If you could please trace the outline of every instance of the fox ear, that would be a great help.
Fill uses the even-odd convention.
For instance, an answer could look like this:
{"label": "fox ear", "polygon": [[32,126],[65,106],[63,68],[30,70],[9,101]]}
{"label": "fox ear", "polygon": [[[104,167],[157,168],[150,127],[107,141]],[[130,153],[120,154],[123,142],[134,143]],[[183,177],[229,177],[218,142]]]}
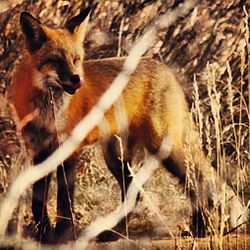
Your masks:
{"label": "fox ear", "polygon": [[28,12],[22,12],[20,16],[20,23],[22,30],[23,33],[25,37],[28,48],[28,49],[31,53],[35,52],[39,49],[40,49],[43,44],[47,41],[47,37],[41,25],[40,21],[35,18]]}
{"label": "fox ear", "polygon": [[75,34],[81,39],[83,40],[85,36],[90,15],[91,9],[92,8],[88,7],[83,10],[76,16],[75,16],[67,21],[65,25],[66,28],[70,33]]}

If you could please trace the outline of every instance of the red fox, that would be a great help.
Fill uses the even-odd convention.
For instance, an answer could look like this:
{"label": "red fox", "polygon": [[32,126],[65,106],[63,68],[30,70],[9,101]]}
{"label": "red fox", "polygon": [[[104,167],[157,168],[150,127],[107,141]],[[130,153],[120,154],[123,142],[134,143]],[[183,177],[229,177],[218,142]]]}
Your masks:
{"label": "red fox", "polygon": [[[20,18],[20,24],[26,43],[27,52],[23,56],[21,63],[16,69],[13,77],[12,90],[13,102],[20,120],[24,119],[27,115],[34,114],[33,118],[23,127],[22,132],[28,149],[35,165],[49,157],[59,145],[58,134],[64,135],[65,139],[72,129],[94,106],[115,77],[121,70],[125,58],[112,58],[108,59],[84,61],[84,53],[83,44],[86,33],[90,10],[88,7],[75,17],[68,20],[63,28],[54,29],[43,24],[27,12],[22,12]],[[162,164],[184,184],[187,174],[187,168],[185,162],[185,142],[189,144],[195,169],[194,178],[199,178],[198,182],[206,187],[197,189],[191,186],[191,196],[193,201],[198,200],[198,208],[194,202],[194,214],[201,214],[200,207],[205,199],[210,205],[215,202],[211,194],[213,190],[212,183],[215,175],[198,142],[196,129],[191,120],[187,102],[182,88],[169,68],[160,62],[144,57],[131,77],[128,84],[121,97],[128,126],[125,131],[121,130],[114,106],[105,113],[105,123],[108,127],[108,133],[102,132],[100,126],[95,127],[83,141],[82,146],[88,145],[100,140],[104,140],[104,157],[108,167],[120,185],[123,201],[127,189],[132,179],[127,163],[131,162],[133,149],[137,144],[143,147],[151,154],[157,153],[165,136],[170,137],[173,144],[170,156],[162,160]],[[37,236],[39,240],[48,242],[60,237],[67,238],[65,232],[72,227],[72,217],[75,170],[74,166],[78,151],[57,168],[58,193],[57,208],[58,219],[54,233],[51,227],[46,204],[50,179],[50,175],[35,183],[33,187],[32,210],[38,230]],[[127,140],[124,158],[124,162],[120,161],[118,146],[114,135],[121,135],[127,132]],[[194,226],[194,232],[202,236],[206,221],[201,218],[200,222]],[[99,239],[113,237],[106,232]],[[235,201],[237,207],[241,206],[239,202]],[[231,198],[236,196],[230,191]],[[124,179],[122,171],[122,164],[124,168]],[[216,183],[221,186],[219,179]]]}

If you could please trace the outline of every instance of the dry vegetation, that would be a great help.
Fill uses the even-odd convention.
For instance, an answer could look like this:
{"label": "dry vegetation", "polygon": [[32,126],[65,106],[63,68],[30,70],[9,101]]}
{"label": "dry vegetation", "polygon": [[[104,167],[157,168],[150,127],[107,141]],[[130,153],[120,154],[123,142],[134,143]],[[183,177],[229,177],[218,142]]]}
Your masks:
{"label": "dry vegetation", "polygon": [[[177,21],[166,30],[159,32],[156,44],[147,52],[147,56],[154,57],[170,65],[176,73],[185,88],[195,120],[199,126],[200,136],[204,149],[219,173],[224,176],[246,206],[250,198],[249,135],[250,126],[249,117],[249,34],[248,23],[249,3],[242,1],[201,1],[188,15],[179,17]],[[176,7],[180,1],[156,1],[152,0],[118,1],[99,1],[64,1],[58,0],[40,1],[0,1],[0,41],[0,170],[0,186],[1,198],[5,195],[10,184],[27,162],[23,143],[16,131],[15,120],[11,105],[6,99],[6,91],[10,85],[12,71],[22,49],[23,43],[18,25],[19,11],[28,10],[48,24],[58,25],[77,12],[81,4],[95,6],[91,18],[91,30],[85,43],[87,59],[127,55],[133,43],[143,32],[149,23],[158,15]],[[245,225],[239,232],[235,231],[225,236],[218,245],[215,239],[210,238],[198,240],[191,237],[187,239],[182,237],[173,239],[169,235],[181,236],[182,231],[189,231],[191,209],[189,201],[185,195],[185,191],[172,176],[161,169],[144,185],[146,196],[142,196],[136,208],[129,219],[129,239],[107,244],[93,244],[90,249],[168,249],[176,248],[187,249],[212,249],[219,246],[225,249],[250,249],[249,228]],[[104,164],[99,146],[95,145],[84,150],[78,164],[77,185],[74,211],[76,227],[78,232],[100,215],[104,215],[113,210],[119,203],[119,191],[118,186]],[[30,207],[31,190],[28,190],[10,224],[9,231],[25,238],[34,237],[34,227]],[[56,186],[54,181],[49,203],[50,214],[55,221],[56,202],[55,195]],[[133,160],[136,169],[144,153],[139,148],[137,158]],[[21,248],[25,249],[25,242]]]}

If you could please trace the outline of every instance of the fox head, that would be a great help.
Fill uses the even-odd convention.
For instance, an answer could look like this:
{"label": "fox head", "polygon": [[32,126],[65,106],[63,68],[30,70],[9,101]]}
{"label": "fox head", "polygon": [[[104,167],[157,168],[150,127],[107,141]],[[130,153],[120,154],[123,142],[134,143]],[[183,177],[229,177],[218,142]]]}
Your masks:
{"label": "fox head", "polygon": [[20,18],[20,24],[25,40],[30,59],[30,62],[35,70],[35,86],[45,91],[49,87],[62,90],[69,94],[74,94],[79,87],[83,84],[83,63],[84,53],[83,44],[87,28],[87,24],[89,19],[90,7],[82,11],[76,16],[67,21],[63,28],[53,29],[43,24],[29,13],[27,12],[22,12]]}

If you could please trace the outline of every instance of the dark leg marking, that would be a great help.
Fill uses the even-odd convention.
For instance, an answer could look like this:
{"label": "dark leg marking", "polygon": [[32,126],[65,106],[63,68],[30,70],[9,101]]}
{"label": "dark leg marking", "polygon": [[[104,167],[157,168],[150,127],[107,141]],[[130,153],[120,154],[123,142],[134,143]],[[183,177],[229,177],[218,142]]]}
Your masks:
{"label": "dark leg marking", "polygon": [[[131,163],[132,150],[135,144],[135,141],[128,137],[126,152],[124,152],[124,159],[123,163],[120,159],[120,147],[117,138],[113,137],[109,141],[104,147],[104,157],[107,165],[109,169],[117,181],[120,187],[121,191],[121,198],[123,203],[125,198],[127,190],[132,180],[132,176],[127,165]],[[112,229],[116,232],[109,231],[105,231],[97,236],[97,240],[101,241],[101,242],[117,240],[120,236],[114,232],[121,234],[125,233],[126,222],[126,218],[124,218]]]}
{"label": "dark leg marking", "polygon": [[[191,230],[194,235],[198,237],[204,237],[205,235],[205,230],[206,228],[204,219],[202,215],[202,211],[200,207],[198,205],[198,209],[195,205],[196,202],[197,204],[197,200],[198,198],[196,193],[192,188],[189,190],[189,194],[192,204],[193,208],[192,221],[191,226]],[[183,169],[184,164],[178,164],[171,156],[168,158],[163,160],[162,162],[165,168],[174,176],[179,178],[181,184],[184,185],[186,180],[186,171],[187,170]]]}
{"label": "dark leg marking", "polygon": [[60,242],[65,242],[71,240],[75,240],[76,238],[73,217],[73,200],[74,196],[75,178],[76,173],[75,172],[75,160],[72,158],[70,158],[57,168],[57,174],[58,189],[57,198],[57,215],[56,234],[57,237]]}
{"label": "dark leg marking", "polygon": [[[51,174],[50,174],[45,177],[34,183],[33,187],[32,206],[32,210],[35,222],[38,228],[37,237],[38,240],[42,242],[49,242],[52,240],[51,231],[51,227],[47,209],[48,188],[50,183],[51,178]],[[49,157],[52,152],[51,148],[49,147],[46,149],[41,151],[34,157],[33,161],[35,165],[40,163],[44,161],[45,159]]]}

